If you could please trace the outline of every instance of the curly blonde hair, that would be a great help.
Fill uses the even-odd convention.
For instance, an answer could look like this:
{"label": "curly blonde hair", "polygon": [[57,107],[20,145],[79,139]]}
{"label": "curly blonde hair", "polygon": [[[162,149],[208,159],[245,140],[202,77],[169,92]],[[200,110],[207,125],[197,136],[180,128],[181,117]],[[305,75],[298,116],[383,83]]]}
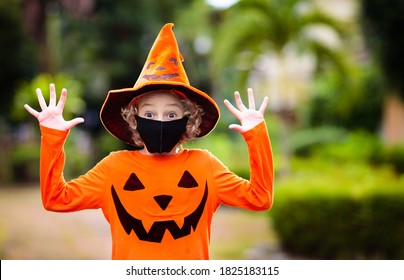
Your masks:
{"label": "curly blonde hair", "polygon": [[[202,116],[204,112],[202,108],[192,101],[188,99],[182,99],[181,97],[180,101],[183,106],[184,112],[184,117],[187,115],[188,119],[186,127],[186,131],[180,139],[179,144],[183,144],[187,141],[194,139],[200,134],[200,125],[202,121]],[[143,147],[144,143],[139,134],[137,130],[137,122],[135,116],[138,115],[138,108],[139,102],[142,97],[138,97],[133,100],[125,107],[121,108],[121,114],[124,120],[128,123],[130,130],[132,134],[132,138],[136,146]],[[172,92],[168,92],[177,96],[179,96]]]}

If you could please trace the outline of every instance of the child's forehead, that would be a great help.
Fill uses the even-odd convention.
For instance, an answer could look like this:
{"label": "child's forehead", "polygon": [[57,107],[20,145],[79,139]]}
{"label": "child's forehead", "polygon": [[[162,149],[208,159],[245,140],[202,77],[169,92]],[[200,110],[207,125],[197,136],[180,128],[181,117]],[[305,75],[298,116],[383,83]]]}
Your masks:
{"label": "child's forehead", "polygon": [[181,98],[177,95],[175,93],[169,92],[150,92],[140,96],[137,102],[139,106],[146,104],[150,105],[155,104],[166,104],[164,103],[171,104],[177,104],[181,103]]}

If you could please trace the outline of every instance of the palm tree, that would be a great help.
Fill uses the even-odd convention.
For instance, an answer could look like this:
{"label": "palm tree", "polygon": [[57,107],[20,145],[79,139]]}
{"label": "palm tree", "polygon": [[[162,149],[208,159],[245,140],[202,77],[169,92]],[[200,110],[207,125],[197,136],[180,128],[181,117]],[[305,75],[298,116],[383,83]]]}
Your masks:
{"label": "palm tree", "polygon": [[[346,73],[348,66],[342,47],[343,40],[347,34],[347,27],[340,21],[317,9],[314,1],[306,0],[241,0],[226,11],[223,16],[223,23],[219,28],[212,55],[212,72],[218,83],[216,87],[216,91],[231,93],[234,85],[241,89],[254,85],[257,94],[269,95],[271,111],[277,113],[283,126],[282,146],[285,165],[282,170],[287,173],[289,169],[290,146],[287,142],[289,135],[289,129],[295,120],[295,108],[307,97],[309,82],[311,78],[331,65],[341,74]],[[325,39],[317,34],[324,34],[332,37]]]}
{"label": "palm tree", "polygon": [[[253,72],[257,72],[257,68],[264,63],[265,72],[271,71],[270,64],[264,62],[268,60],[274,64],[273,73],[277,74],[277,78],[273,77],[269,84],[264,82],[265,88],[271,88],[276,82],[278,94],[289,95],[290,99],[301,99],[305,94],[305,87],[304,82],[299,84],[296,75],[296,68],[303,64],[303,80],[307,80],[311,75],[319,72],[330,64],[344,74],[347,67],[345,57],[341,49],[341,43],[347,32],[347,26],[340,21],[317,9],[314,1],[306,0],[241,0],[228,9],[223,16],[223,22],[219,28],[212,55],[212,71],[218,82],[217,89],[228,88],[228,83],[236,83],[239,88],[245,88]],[[294,100],[279,100],[279,110],[292,109]],[[332,41],[316,35],[322,33],[331,37]],[[290,71],[291,62],[295,70]],[[268,77],[261,69],[261,74]],[[256,68],[251,66],[255,64]]]}

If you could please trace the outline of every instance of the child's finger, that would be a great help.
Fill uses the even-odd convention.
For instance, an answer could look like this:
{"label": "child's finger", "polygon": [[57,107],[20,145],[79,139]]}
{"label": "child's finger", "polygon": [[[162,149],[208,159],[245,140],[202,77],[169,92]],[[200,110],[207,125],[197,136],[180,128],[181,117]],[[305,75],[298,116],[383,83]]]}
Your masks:
{"label": "child's finger", "polygon": [[247,89],[248,95],[249,109],[254,110],[255,110],[255,103],[253,91],[251,88],[249,88]]}
{"label": "child's finger", "polygon": [[244,132],[243,131],[242,126],[236,124],[233,124],[229,125],[229,128],[240,133]]}
{"label": "child's finger", "polygon": [[44,110],[48,107],[47,106],[46,102],[42,94],[41,89],[37,88],[36,91],[37,96],[39,104],[42,110]]}
{"label": "child's finger", "polygon": [[28,112],[36,118],[38,118],[39,114],[39,112],[32,108],[27,104],[25,104],[24,107]]}
{"label": "child's finger", "polygon": [[79,124],[84,122],[84,119],[80,117],[74,119],[73,120],[67,121],[67,124],[69,129]]}
{"label": "child's finger", "polygon": [[234,91],[234,96],[236,104],[239,110],[242,111],[247,109],[244,105],[241,99],[240,94],[237,90],[235,93]]}
{"label": "child's finger", "polygon": [[56,97],[55,86],[52,82],[50,85],[50,97],[49,106],[51,107],[55,107],[56,105]]}
{"label": "child's finger", "polygon": [[269,100],[267,96],[265,96],[263,101],[259,109],[259,112],[262,114],[264,114],[267,106],[268,104],[268,100]]}
{"label": "child's finger", "polygon": [[226,107],[227,107],[230,112],[238,118],[239,114],[239,110],[234,107],[228,100],[224,100],[224,103]]}
{"label": "child's finger", "polygon": [[67,96],[67,90],[64,88],[63,87],[59,101],[57,105],[57,109],[58,108],[61,110],[63,110],[66,102]]}

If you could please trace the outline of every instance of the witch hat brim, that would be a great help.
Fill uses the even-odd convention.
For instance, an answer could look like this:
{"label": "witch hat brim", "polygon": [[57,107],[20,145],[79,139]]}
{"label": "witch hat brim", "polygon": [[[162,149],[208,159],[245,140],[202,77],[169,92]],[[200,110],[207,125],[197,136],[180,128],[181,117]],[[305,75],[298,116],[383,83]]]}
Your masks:
{"label": "witch hat brim", "polygon": [[217,123],[220,116],[220,112],[216,103],[209,95],[198,89],[191,86],[189,82],[182,64],[183,58],[179,52],[178,47],[173,31],[173,24],[169,23],[162,28],[157,38],[152,47],[148,57],[140,75],[133,88],[127,88],[109,91],[100,112],[100,118],[102,123],[108,132],[119,139],[129,144],[134,145],[128,123],[121,117],[121,110],[126,106],[135,98],[148,92],[173,90],[181,92],[187,98],[199,105],[204,111],[200,128],[201,131],[198,137],[203,137],[213,130]]}

